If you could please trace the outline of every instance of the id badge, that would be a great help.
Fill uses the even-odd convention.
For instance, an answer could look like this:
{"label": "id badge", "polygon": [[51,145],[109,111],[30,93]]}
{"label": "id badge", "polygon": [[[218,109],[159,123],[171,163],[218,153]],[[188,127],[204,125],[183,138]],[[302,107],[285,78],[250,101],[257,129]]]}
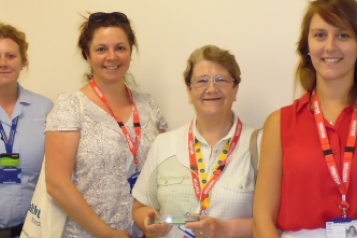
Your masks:
{"label": "id badge", "polygon": [[21,183],[21,169],[13,167],[11,168],[4,168],[0,169],[0,183],[7,184]]}
{"label": "id badge", "polygon": [[128,182],[130,186],[130,195],[132,192],[132,190],[136,182],[138,177],[139,177],[140,173],[141,172],[136,172],[128,178]]}
{"label": "id badge", "polygon": [[334,219],[333,221],[327,222],[326,223],[326,230],[327,238],[342,238],[353,237],[357,237],[357,220],[352,220],[352,218],[347,218],[345,219]]}
{"label": "id badge", "polygon": [[178,228],[186,234],[182,237],[185,238],[195,238],[195,236],[192,230],[188,228],[185,227],[185,225],[179,225]]}
{"label": "id badge", "polygon": [[20,163],[19,153],[1,153],[0,156],[0,166],[3,167],[17,167],[21,164]]}

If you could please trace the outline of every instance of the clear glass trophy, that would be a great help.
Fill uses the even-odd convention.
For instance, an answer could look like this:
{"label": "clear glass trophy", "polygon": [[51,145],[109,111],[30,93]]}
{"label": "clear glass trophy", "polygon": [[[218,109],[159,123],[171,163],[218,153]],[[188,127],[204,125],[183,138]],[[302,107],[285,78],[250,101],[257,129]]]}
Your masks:
{"label": "clear glass trophy", "polygon": [[166,222],[175,225],[180,225],[199,220],[198,216],[192,216],[192,214],[199,212],[200,206],[200,201],[197,199],[192,182],[192,175],[193,171],[181,164],[175,156],[171,156],[160,163],[150,176],[147,187],[147,195],[149,206],[153,208],[156,214],[156,218],[155,221],[150,221],[149,224],[158,223],[162,223]]}

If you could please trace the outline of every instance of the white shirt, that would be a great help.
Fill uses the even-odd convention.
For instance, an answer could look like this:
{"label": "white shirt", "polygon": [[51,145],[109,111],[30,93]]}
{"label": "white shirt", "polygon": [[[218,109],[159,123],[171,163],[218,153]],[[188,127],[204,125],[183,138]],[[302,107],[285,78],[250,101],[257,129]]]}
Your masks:
{"label": "white shirt", "polygon": [[[208,215],[225,221],[238,218],[251,218],[255,183],[254,179],[254,175],[249,148],[250,137],[254,129],[246,125],[243,125],[242,132],[238,143],[231,155],[227,160],[227,164],[218,180],[211,191],[211,197],[209,213]],[[178,161],[177,165],[167,166],[168,174],[173,173],[179,169],[179,164],[189,169],[190,165],[188,147],[188,135],[189,123],[181,128],[159,135],[155,140],[150,150],[144,167],[133,190],[133,196],[140,202],[145,205],[150,206],[148,199],[147,192],[148,181],[150,181],[150,176],[158,165],[171,156],[175,155]],[[161,169],[157,176],[157,201],[161,211],[176,213],[178,210],[182,212],[191,212],[186,210],[195,206],[195,212],[199,211],[199,204],[193,190],[192,180],[190,176],[184,176],[168,184],[161,178]],[[228,139],[233,138],[237,123],[237,118],[234,116],[234,123],[231,129],[227,135],[219,141],[212,150],[210,146],[199,133],[196,126],[194,126],[194,135],[201,143],[201,148],[205,164],[208,170],[207,177],[209,178],[216,162],[222,150]],[[184,233],[175,226],[166,237],[178,238],[183,237]],[[187,197],[180,196],[184,190],[188,190],[191,195]]]}

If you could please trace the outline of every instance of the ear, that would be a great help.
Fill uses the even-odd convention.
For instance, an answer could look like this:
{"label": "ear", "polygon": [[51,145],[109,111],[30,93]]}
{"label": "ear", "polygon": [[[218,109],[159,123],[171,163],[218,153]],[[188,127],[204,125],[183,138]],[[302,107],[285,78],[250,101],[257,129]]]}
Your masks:
{"label": "ear", "polygon": [[191,86],[187,86],[186,89],[187,89],[187,93],[189,98],[189,103],[192,104],[192,98],[191,93],[192,95],[192,90]]}
{"label": "ear", "polygon": [[234,101],[238,100],[237,99],[237,94],[239,87],[239,85],[238,85],[234,88],[233,93],[234,91]]}
{"label": "ear", "polygon": [[90,57],[88,53],[85,53],[87,62],[90,64],[91,64],[91,62]]}

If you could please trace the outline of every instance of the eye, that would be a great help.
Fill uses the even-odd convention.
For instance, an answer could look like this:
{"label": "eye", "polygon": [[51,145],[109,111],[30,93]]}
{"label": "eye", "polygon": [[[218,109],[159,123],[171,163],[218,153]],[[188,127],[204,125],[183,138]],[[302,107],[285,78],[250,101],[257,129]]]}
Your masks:
{"label": "eye", "polygon": [[105,48],[103,47],[99,47],[101,48],[97,48],[96,51],[100,53],[104,52],[105,50]]}
{"label": "eye", "polygon": [[122,46],[118,46],[117,49],[119,51],[126,51],[126,47]]}
{"label": "eye", "polygon": [[315,32],[314,37],[320,39],[318,38],[323,38],[327,35],[325,33],[319,32],[317,33],[316,34]]}
{"label": "eye", "polygon": [[215,79],[216,83],[228,83],[229,81],[226,77],[218,75]]}
{"label": "eye", "polygon": [[198,79],[196,83],[203,84],[209,83],[210,81],[211,80],[207,77],[202,78]]}
{"label": "eye", "polygon": [[11,54],[7,56],[9,59],[14,59],[16,56],[13,54]]}
{"label": "eye", "polygon": [[350,35],[347,33],[342,33],[337,36],[342,39],[346,39],[350,38]]}

